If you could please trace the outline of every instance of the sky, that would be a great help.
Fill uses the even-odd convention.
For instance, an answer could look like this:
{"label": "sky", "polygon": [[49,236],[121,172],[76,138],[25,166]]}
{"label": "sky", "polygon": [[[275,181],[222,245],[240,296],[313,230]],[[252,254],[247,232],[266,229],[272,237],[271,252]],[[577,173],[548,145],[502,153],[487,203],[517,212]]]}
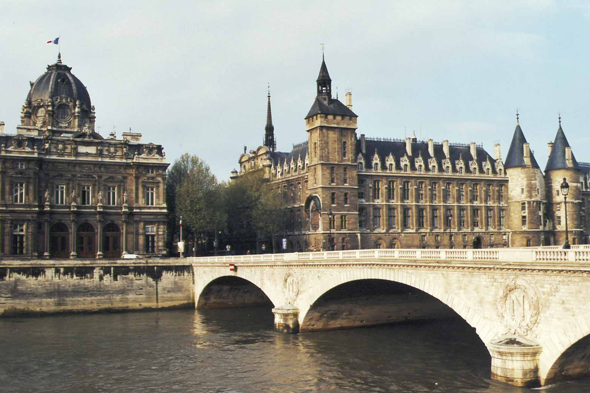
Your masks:
{"label": "sky", "polygon": [[332,80],[332,90],[343,102],[345,91],[352,91],[354,110],[359,117],[357,134],[369,137],[404,138],[414,131],[419,139],[460,143],[479,142],[493,156],[493,145],[500,142],[505,159],[516,123],[516,110],[520,112],[520,124],[542,169],[547,161],[547,143],[554,140],[560,112],[564,130],[578,161],[590,161],[590,91],[588,38],[590,34],[590,3],[579,1],[522,0],[470,1],[209,1],[59,1],[3,0],[0,5],[0,46],[1,60],[0,120],[6,123],[6,133],[15,133],[30,85],[57,59],[58,46],[46,42],[59,36],[63,61],[87,87],[97,115],[97,132],[106,137],[113,129],[119,136],[130,129],[143,134],[143,141],[162,144],[171,164],[184,153],[195,154],[207,163],[219,180],[227,180],[245,146],[251,151],[263,143],[268,84],[272,95],[272,112],[278,151],[290,151],[293,145],[307,140],[304,119],[314,100],[324,44],[325,58]]}

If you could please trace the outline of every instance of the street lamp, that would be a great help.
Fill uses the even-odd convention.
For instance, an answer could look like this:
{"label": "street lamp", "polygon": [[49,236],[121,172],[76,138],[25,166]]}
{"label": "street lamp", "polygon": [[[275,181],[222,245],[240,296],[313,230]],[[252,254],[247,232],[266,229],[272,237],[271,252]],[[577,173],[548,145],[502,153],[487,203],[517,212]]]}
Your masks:
{"label": "street lamp", "polygon": [[332,235],[331,230],[332,232],[333,217],[333,213],[331,209],[331,207],[328,212],[329,220],[329,250],[332,251],[333,251],[333,246]]}
{"label": "street lamp", "polygon": [[561,188],[561,192],[564,197],[564,201],[565,221],[565,243],[563,247],[565,249],[570,249],[571,245],[569,244],[568,227],[567,203],[567,196],[569,192],[569,185],[566,179],[567,178],[563,178],[563,181],[560,187]]}
{"label": "street lamp", "polygon": [[179,240],[180,238],[179,244],[180,258],[183,258],[184,244],[182,240],[182,216],[180,216],[179,219],[180,233],[180,235]]}

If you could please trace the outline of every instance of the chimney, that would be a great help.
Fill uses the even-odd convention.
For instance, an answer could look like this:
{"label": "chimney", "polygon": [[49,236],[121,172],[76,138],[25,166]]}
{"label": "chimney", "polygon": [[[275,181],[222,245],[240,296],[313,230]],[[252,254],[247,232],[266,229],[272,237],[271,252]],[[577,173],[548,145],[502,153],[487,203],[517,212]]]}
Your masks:
{"label": "chimney", "polygon": [[445,155],[445,158],[449,159],[450,158],[449,141],[447,140],[443,140],[443,151]]}
{"label": "chimney", "polygon": [[247,152],[247,146],[244,146],[244,154],[248,153]]}
{"label": "chimney", "polygon": [[361,152],[364,154],[366,154],[366,147],[365,138],[365,134],[361,134],[360,142],[361,146]]}
{"label": "chimney", "polygon": [[572,151],[570,146],[569,148],[569,146],[565,148],[565,153],[566,163],[569,168],[573,167]]}
{"label": "chimney", "polygon": [[554,144],[553,142],[549,142],[548,145],[548,156],[550,156],[553,148]]}
{"label": "chimney", "polygon": [[429,139],[428,142],[428,154],[430,154],[430,157],[434,157],[434,141],[431,139]]}
{"label": "chimney", "polygon": [[406,140],[406,151],[408,156],[412,156],[412,142],[413,138],[407,137]]}
{"label": "chimney", "polygon": [[0,134],[4,134],[5,130],[5,123],[4,121],[0,121]]}
{"label": "chimney", "polygon": [[470,145],[470,152],[472,156],[473,160],[477,161],[477,147],[475,142],[471,142]]}
{"label": "chimney", "polygon": [[352,92],[348,91],[345,96],[345,103],[347,107],[351,110],[353,109],[352,100]]}
{"label": "chimney", "polygon": [[531,166],[531,160],[530,147],[529,143],[524,143],[523,146],[523,156],[525,165],[529,166],[530,164]]}
{"label": "chimney", "polygon": [[501,160],[501,145],[499,143],[494,145],[494,155],[496,160]]}

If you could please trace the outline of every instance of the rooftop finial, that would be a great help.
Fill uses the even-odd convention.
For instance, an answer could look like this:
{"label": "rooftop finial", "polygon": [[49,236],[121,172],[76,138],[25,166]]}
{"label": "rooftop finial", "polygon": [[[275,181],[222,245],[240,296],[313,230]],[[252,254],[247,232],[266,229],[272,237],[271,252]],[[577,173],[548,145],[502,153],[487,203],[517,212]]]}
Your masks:
{"label": "rooftop finial", "polygon": [[558,115],[559,128],[561,128],[561,116],[559,112]]}
{"label": "rooftop finial", "polygon": [[268,97],[270,97],[270,81],[269,83],[268,81],[267,88]]}
{"label": "rooftop finial", "polygon": [[58,64],[62,64],[61,56],[61,52],[58,52],[58,57],[57,62]]}
{"label": "rooftop finial", "polygon": [[517,107],[516,112],[516,120],[518,126],[519,124],[519,112]]}
{"label": "rooftop finial", "polygon": [[324,59],[325,44],[324,43],[320,43],[322,50],[322,60],[324,60]]}

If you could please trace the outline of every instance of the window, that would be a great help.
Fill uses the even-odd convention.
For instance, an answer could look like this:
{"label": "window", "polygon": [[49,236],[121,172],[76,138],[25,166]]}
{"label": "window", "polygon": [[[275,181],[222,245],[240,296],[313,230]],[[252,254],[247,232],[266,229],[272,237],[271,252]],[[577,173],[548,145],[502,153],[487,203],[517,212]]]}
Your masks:
{"label": "window", "polygon": [[500,228],[502,228],[503,229],[505,225],[505,210],[500,210],[499,224]]}
{"label": "window", "polygon": [[20,255],[24,254],[24,245],[25,231],[24,224],[14,224],[12,230],[12,254]]}
{"label": "window", "polygon": [[337,193],[333,192],[331,194],[331,203],[332,205],[336,205],[336,194]]}
{"label": "window", "polygon": [[155,204],[155,188],[151,186],[147,186],[149,187],[145,187],[145,204],[149,206],[154,206]]}
{"label": "window", "polygon": [[492,210],[490,209],[487,210],[486,221],[486,226],[487,228],[491,228],[493,226],[492,223]]}
{"label": "window", "polygon": [[503,203],[504,201],[504,186],[500,186],[498,189],[498,201],[499,203]]}
{"label": "window", "polygon": [[447,182],[445,187],[443,190],[443,197],[444,203],[448,203],[450,202],[451,188],[451,183],[449,182]]}
{"label": "window", "polygon": [[360,179],[359,182],[359,188],[358,197],[360,200],[364,200],[364,193],[365,181],[364,179]]}
{"label": "window", "polygon": [[109,186],[107,187],[106,200],[106,204],[109,205],[113,206],[117,204],[117,187],[115,186]]}
{"label": "window", "polygon": [[403,198],[405,201],[409,200],[410,192],[410,182],[408,181],[404,181],[403,184]]}
{"label": "window", "polygon": [[559,226],[563,225],[562,224],[561,216],[559,215],[555,217],[557,218],[557,225]]}
{"label": "window", "polygon": [[465,199],[465,185],[463,184],[459,184],[458,194],[459,192],[458,198],[460,203],[464,203]]}
{"label": "window", "polygon": [[439,226],[439,213],[438,209],[433,209],[432,212],[432,227],[434,228],[438,228]]}
{"label": "window", "polygon": [[378,171],[378,163],[374,163],[373,165],[373,169],[374,171]]}
{"label": "window", "polygon": [[452,226],[452,211],[451,209],[447,209],[446,212],[446,226],[447,228],[451,228]]}
{"label": "window", "polygon": [[314,142],[314,156],[316,159],[316,161],[319,157],[318,156],[318,147],[317,142]]}
{"label": "window", "polygon": [[394,200],[395,198],[395,192],[396,182],[394,181],[388,181],[388,200]]}
{"label": "window", "polygon": [[65,184],[55,185],[54,199],[54,203],[57,205],[64,205],[66,202],[65,198],[66,194],[66,186]]}
{"label": "window", "polygon": [[388,165],[388,171],[393,172],[393,164],[391,163],[389,164]]}
{"label": "window", "polygon": [[491,185],[487,185],[486,187],[485,196],[485,200],[487,204],[491,203],[491,193],[492,193],[491,189]]}
{"label": "window", "polygon": [[396,227],[396,209],[392,208],[389,209],[388,222],[388,228],[391,229],[395,229]]}
{"label": "window", "polygon": [[23,182],[16,182],[18,183],[14,183],[13,190],[13,203],[20,204],[24,204],[25,202],[25,183]]}
{"label": "window", "polygon": [[91,190],[91,186],[89,185],[83,185],[81,188],[81,204],[84,205],[91,205],[92,201]]}
{"label": "window", "polygon": [[477,184],[473,184],[472,187],[472,200],[474,203],[478,203],[479,201],[479,185]]}
{"label": "window", "polygon": [[528,238],[526,240],[526,247],[531,247],[531,240],[532,239]]}
{"label": "window", "polygon": [[409,208],[404,208],[403,225],[404,228],[410,228],[411,226],[411,209]]}
{"label": "window", "polygon": [[344,168],[343,171],[343,182],[344,184],[348,184],[348,168]]}
{"label": "window", "polygon": [[373,200],[379,200],[380,198],[380,180],[374,180],[373,183]]}
{"label": "window", "polygon": [[417,198],[419,202],[423,202],[424,200],[424,184],[423,182],[419,182],[418,185],[418,193]]}
{"label": "window", "polygon": [[344,141],[342,143],[342,156],[343,158],[347,158],[347,143],[348,142]]}
{"label": "window", "polygon": [[425,209],[420,208],[419,210],[418,208],[418,227],[420,228],[424,228],[425,224]]}
{"label": "window", "polygon": [[473,209],[473,227],[475,228],[479,228],[480,224],[480,218],[479,213],[480,215],[480,210],[478,209]]}
{"label": "window", "polygon": [[409,167],[408,164],[404,164],[403,167],[403,172],[407,172],[409,171]]}
{"label": "window", "polygon": [[522,215],[521,218],[521,224],[524,228],[527,224],[527,217],[526,215]]}
{"label": "window", "polygon": [[17,165],[17,169],[25,169],[25,162],[18,162]]}
{"label": "window", "polygon": [[461,228],[465,228],[465,209],[460,209],[459,212],[459,227]]}
{"label": "window", "polygon": [[341,229],[346,229],[347,225],[347,216],[345,215],[341,215],[340,218],[340,223]]}
{"label": "window", "polygon": [[330,167],[330,183],[333,184],[336,182],[335,177],[335,167]]}
{"label": "window", "polygon": [[381,228],[381,208],[375,208],[377,207],[373,208],[373,226],[376,230]]}
{"label": "window", "polygon": [[359,228],[362,229],[366,229],[366,220],[365,216],[366,212],[364,208],[360,208],[359,211]]}
{"label": "window", "polygon": [[461,165],[458,169],[458,173],[461,174],[463,174],[463,168]]}
{"label": "window", "polygon": [[349,196],[348,192],[345,192],[344,195],[344,205],[348,205],[349,203]]}
{"label": "window", "polygon": [[146,225],[145,229],[146,239],[146,253],[150,254],[156,252],[156,230],[155,225]]}
{"label": "window", "polygon": [[423,167],[422,165],[418,165],[417,167],[417,171],[418,173],[422,173],[423,171]]}
{"label": "window", "polygon": [[364,167],[363,162],[358,162],[358,170],[361,171],[365,168]]}
{"label": "window", "polygon": [[525,213],[526,211],[526,202],[521,202],[521,212]]}
{"label": "window", "polygon": [[436,182],[431,184],[431,202],[433,203],[437,203],[438,185]]}
{"label": "window", "polygon": [[153,167],[148,167],[146,173],[147,171],[148,176],[149,175],[155,174],[155,168]]}

